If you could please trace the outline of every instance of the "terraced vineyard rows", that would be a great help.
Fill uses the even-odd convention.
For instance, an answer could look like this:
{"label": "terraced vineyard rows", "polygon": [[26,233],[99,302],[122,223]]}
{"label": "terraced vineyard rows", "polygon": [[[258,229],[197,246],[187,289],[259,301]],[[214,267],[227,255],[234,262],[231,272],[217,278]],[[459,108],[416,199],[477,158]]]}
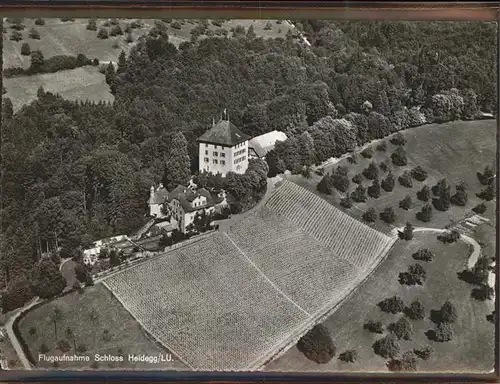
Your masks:
{"label": "terraced vineyard rows", "polygon": [[354,288],[362,271],[350,263],[335,256],[330,250],[285,218],[278,216],[266,207],[256,214],[248,217],[230,228],[228,234],[253,263],[289,297],[313,317],[317,317],[318,313],[322,310],[326,303],[338,303],[348,292]]}
{"label": "terraced vineyard rows", "polygon": [[218,234],[207,239],[179,249],[107,279],[105,283],[120,301],[147,330],[195,370],[244,370],[251,363],[282,342],[284,337],[309,323],[310,318],[280,293],[249,263],[241,258],[241,254],[224,234]]}
{"label": "terraced vineyard rows", "polygon": [[390,244],[392,239],[349,216],[320,197],[290,181],[285,181],[281,187],[273,194],[265,205],[278,214],[283,216],[300,227],[331,250],[336,257],[341,258],[363,269],[369,268],[378,261],[379,257]]}

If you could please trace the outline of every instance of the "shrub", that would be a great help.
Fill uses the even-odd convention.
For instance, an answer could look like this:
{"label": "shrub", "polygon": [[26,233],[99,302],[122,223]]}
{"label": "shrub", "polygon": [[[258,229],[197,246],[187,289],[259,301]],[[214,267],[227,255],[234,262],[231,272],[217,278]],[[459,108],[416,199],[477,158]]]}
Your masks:
{"label": "shrub", "polygon": [[383,141],[376,146],[376,150],[382,152],[386,152],[387,150],[387,143],[384,141]]}
{"label": "shrub", "polygon": [[107,29],[103,28],[100,28],[98,33],[97,36],[100,39],[108,39],[108,33]]}
{"label": "shrub", "polygon": [[458,185],[456,193],[450,198],[451,205],[452,204],[459,206],[464,206],[467,204],[468,198],[466,191],[463,189],[459,189]]}
{"label": "shrub", "polygon": [[422,207],[420,212],[417,212],[416,217],[419,220],[423,222],[430,222],[432,218],[432,207],[430,203],[426,204]]}
{"label": "shrub", "polygon": [[361,155],[365,158],[372,158],[373,154],[373,151],[371,147],[366,147],[361,153]]}
{"label": "shrub", "polygon": [[393,358],[397,356],[400,352],[400,348],[398,343],[396,339],[393,335],[389,335],[385,337],[376,341],[373,345],[373,349],[376,354],[382,357],[387,358]]}
{"label": "shrub", "polygon": [[371,186],[369,186],[367,191],[369,196],[373,198],[379,198],[381,194],[381,190],[379,181],[377,180],[379,179],[374,179]]}
{"label": "shrub", "polygon": [[377,214],[374,208],[369,208],[367,211],[366,210],[362,216],[363,220],[369,223],[373,223],[376,221],[377,215]]}
{"label": "shrub", "polygon": [[109,33],[110,36],[114,36],[123,35],[123,32],[120,26],[120,25],[117,24],[112,27]]}
{"label": "shrub", "polygon": [[36,18],[34,24],[35,22],[35,26],[36,25],[42,26],[45,25],[45,20],[42,18]]}
{"label": "shrub", "polygon": [[431,193],[430,188],[426,185],[424,185],[421,190],[420,189],[417,193],[417,197],[420,201],[424,201],[425,202],[429,201],[431,197]]}
{"label": "shrub", "polygon": [[390,140],[393,145],[403,146],[406,144],[406,140],[403,134],[399,132],[395,134],[391,140]]}
{"label": "shrub", "polygon": [[395,183],[395,179],[392,173],[390,171],[389,173],[385,179],[383,180],[382,181],[381,186],[386,192],[390,192],[393,190]]}
{"label": "shrub", "polygon": [[364,187],[360,184],[359,184],[355,190],[351,193],[351,196],[352,200],[359,203],[367,201],[366,200],[366,194],[365,196],[366,191]]}
{"label": "shrub", "polygon": [[39,349],[39,350],[41,354],[45,354],[49,352],[50,350],[46,344],[47,343],[43,342],[42,343]]}
{"label": "shrub", "polygon": [[40,39],[40,35],[38,31],[34,28],[31,28],[29,32],[29,37],[33,39],[39,40]]}
{"label": "shrub", "polygon": [[442,306],[440,309],[439,314],[439,321],[442,323],[451,323],[455,322],[458,317],[456,309],[454,305],[450,301],[446,301]]}
{"label": "shrub", "polygon": [[379,308],[384,312],[387,313],[397,314],[398,313],[403,312],[404,308],[405,308],[404,303],[401,298],[397,296],[392,297],[384,300],[378,303]]}
{"label": "shrub", "polygon": [[319,364],[324,364],[330,361],[335,355],[335,347],[328,331],[323,325],[319,324],[314,326],[306,335],[301,338],[297,344],[297,348],[310,360],[314,361]]}
{"label": "shrub", "polygon": [[136,20],[134,21],[130,24],[130,26],[133,30],[134,29],[142,28],[143,26],[143,22],[140,20]]}
{"label": "shrub", "polygon": [[475,299],[476,300],[481,301],[492,300],[494,296],[494,289],[488,285],[487,284],[483,284],[479,287],[475,288],[472,290],[471,297]]}
{"label": "shrub", "polygon": [[487,320],[488,321],[494,324],[496,324],[496,313],[495,309],[492,313],[486,316]]}
{"label": "shrub", "polygon": [[399,235],[400,239],[403,239],[408,241],[413,239],[413,227],[411,223],[410,224],[408,221],[403,230],[403,232],[399,232]]}
{"label": "shrub", "polygon": [[96,31],[97,29],[97,25],[96,20],[92,19],[90,19],[87,24],[86,27],[86,29],[92,31]]}
{"label": "shrub", "polygon": [[346,351],[342,353],[339,355],[339,359],[344,362],[349,362],[354,363],[357,359],[357,357],[358,355],[356,350],[346,350]]}
{"label": "shrub", "polygon": [[104,329],[102,335],[102,337],[103,341],[107,342],[111,341],[112,337],[112,336],[109,330],[108,329]]}
{"label": "shrub", "polygon": [[351,164],[357,164],[357,159],[355,154],[352,155],[347,158],[347,161]]}
{"label": "shrub", "polygon": [[172,28],[180,30],[182,27],[182,26],[179,21],[175,21],[170,24],[170,25]]}
{"label": "shrub", "polygon": [[99,66],[99,60],[96,58],[94,58],[92,62],[92,65],[95,66]]}
{"label": "shrub", "polygon": [[23,37],[21,33],[17,31],[13,31],[10,37],[10,40],[15,41],[19,41],[23,40]]}
{"label": "shrub", "polygon": [[338,167],[334,172],[332,176],[332,182],[334,187],[338,190],[342,192],[346,192],[349,187],[350,181],[347,175],[347,169],[344,167]]}
{"label": "shrub", "polygon": [[363,176],[360,174],[356,174],[352,179],[353,182],[357,184],[361,184],[363,180]]}
{"label": "shrub", "polygon": [[422,303],[417,299],[418,300],[415,300],[408,306],[404,309],[404,312],[407,317],[413,320],[419,320],[424,319],[425,315],[425,309]]}
{"label": "shrub", "polygon": [[384,332],[382,324],[379,320],[379,322],[375,322],[371,320],[364,324],[363,328],[373,333],[376,333],[381,334]]}
{"label": "shrub", "polygon": [[29,333],[31,337],[35,337],[37,335],[37,331],[36,327],[30,327],[29,329]]}
{"label": "shrub", "polygon": [[86,352],[88,349],[88,347],[84,344],[83,343],[78,345],[76,350],[78,353],[82,353],[82,354]]}
{"label": "shrub", "polygon": [[363,170],[363,174],[367,179],[372,180],[377,179],[379,175],[379,170],[377,165],[375,162],[371,162],[367,168]]}
{"label": "shrub", "polygon": [[425,346],[418,349],[414,349],[413,351],[417,357],[423,360],[429,360],[432,356],[434,353],[434,351],[432,347],[430,346]]}
{"label": "shrub", "polygon": [[398,178],[399,184],[405,187],[410,188],[413,186],[412,178],[410,172],[406,171]]}
{"label": "shrub", "polygon": [[64,353],[68,352],[71,348],[71,347],[70,343],[66,340],[64,339],[62,339],[57,342],[57,347],[60,351]]}
{"label": "shrub", "polygon": [[495,174],[492,168],[488,166],[486,166],[484,170],[484,173],[477,172],[477,175],[478,179],[482,185],[489,185],[493,183]]}
{"label": "shrub", "polygon": [[398,321],[389,325],[388,330],[394,334],[399,340],[403,339],[404,340],[411,340],[411,337],[413,333],[413,329],[410,323],[405,317],[401,317]]}
{"label": "shrub", "polygon": [[426,273],[423,267],[419,264],[415,264],[408,267],[408,272],[402,272],[399,276],[399,280],[401,284],[410,285],[422,285],[426,278]]}
{"label": "shrub", "polygon": [[451,325],[447,323],[440,323],[437,327],[434,333],[434,340],[438,342],[445,342],[450,341],[453,339],[454,335],[453,329]]}
{"label": "shrub", "polygon": [[437,237],[438,240],[445,244],[450,244],[455,242],[459,240],[461,236],[459,232],[457,230],[453,229],[452,231],[449,231],[439,235]]}
{"label": "shrub", "polygon": [[393,208],[391,207],[386,207],[380,214],[380,219],[385,222],[385,223],[390,224],[394,223],[395,219],[395,213]]}
{"label": "shrub", "polygon": [[352,207],[352,200],[350,195],[349,193],[343,198],[341,198],[340,203],[341,206],[348,209]]}
{"label": "shrub", "polygon": [[64,17],[63,17],[59,19],[63,22],[74,22],[75,20],[74,18]]}
{"label": "shrub", "polygon": [[429,262],[433,260],[435,256],[433,252],[426,248],[423,248],[412,254],[412,257],[416,260]]}
{"label": "shrub", "polygon": [[486,212],[487,208],[485,204],[484,203],[480,203],[473,208],[472,209],[473,212],[479,214],[484,214]]}
{"label": "shrub", "polygon": [[438,198],[433,200],[433,204],[436,209],[440,211],[445,211],[449,209],[451,202],[451,196],[450,187],[446,180],[447,179],[441,179],[436,185],[432,187],[433,194],[438,196]]}
{"label": "shrub", "polygon": [[390,166],[389,165],[387,161],[385,160],[383,161],[379,164],[379,169],[383,172],[385,172],[389,171]]}
{"label": "shrub", "polygon": [[421,182],[426,180],[426,179],[428,176],[427,172],[420,166],[416,166],[418,167],[413,168],[411,172],[411,176],[416,180]]}
{"label": "shrub", "polygon": [[493,184],[489,184],[479,193],[477,195],[480,199],[488,201],[492,201],[495,197],[495,188]]}
{"label": "shrub", "polygon": [[405,210],[409,210],[411,208],[412,204],[412,200],[410,195],[407,195],[406,197],[402,199],[399,203],[399,207]]}
{"label": "shrub", "polygon": [[397,166],[403,166],[407,165],[407,160],[406,153],[402,147],[398,147],[391,155],[392,162]]}
{"label": "shrub", "polygon": [[23,43],[21,49],[21,54],[25,56],[29,56],[31,53],[31,49],[28,43]]}
{"label": "shrub", "polygon": [[272,28],[272,23],[269,21],[268,21],[265,26],[264,29],[265,30],[271,30]]}
{"label": "shrub", "polygon": [[387,363],[387,366],[390,371],[413,371],[413,372],[417,370],[416,357],[412,350],[404,353],[401,359],[393,359]]}
{"label": "shrub", "polygon": [[15,30],[16,31],[20,31],[24,30],[25,26],[22,22],[22,20],[20,19],[13,19],[15,20],[11,20],[12,26],[11,24],[11,29]]}

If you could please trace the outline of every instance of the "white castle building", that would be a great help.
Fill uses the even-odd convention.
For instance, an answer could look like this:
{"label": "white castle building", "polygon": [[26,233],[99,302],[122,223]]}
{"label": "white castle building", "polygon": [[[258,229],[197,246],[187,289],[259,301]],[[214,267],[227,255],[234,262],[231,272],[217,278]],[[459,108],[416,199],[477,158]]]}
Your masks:
{"label": "white castle building", "polygon": [[214,122],[211,128],[197,139],[199,147],[199,172],[206,171],[215,174],[220,173],[224,177],[227,172],[231,171],[242,174],[248,169],[248,142],[251,137],[241,132],[226,116],[217,123]]}

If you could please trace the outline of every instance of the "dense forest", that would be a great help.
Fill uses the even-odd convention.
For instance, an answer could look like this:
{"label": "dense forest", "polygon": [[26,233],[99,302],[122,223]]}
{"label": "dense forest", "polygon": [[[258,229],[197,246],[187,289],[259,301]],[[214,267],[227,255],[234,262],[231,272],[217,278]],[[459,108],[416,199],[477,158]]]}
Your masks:
{"label": "dense forest", "polygon": [[426,123],[475,118],[479,111],[491,112],[496,103],[496,24],[479,22],[359,22],[303,21],[297,24],[313,45],[309,47],[288,33],[286,39],[263,40],[250,30],[225,38],[206,38],[195,43],[185,42],[177,48],[169,42],[167,33],[158,26],[149,35],[141,37],[127,58],[122,54],[117,69],[109,65],[105,77],[115,98],[114,104],[67,101],[42,89],[38,89],[38,99],[14,113],[10,100],[4,98],[2,104],[2,172],[0,260],[4,283],[33,269],[43,252],[61,247],[61,256],[70,256],[73,249],[102,237],[134,231],[145,222],[146,205],[150,185],[162,181],[168,186],[183,182],[197,167],[196,138],[209,128],[213,119],[226,107],[233,123],[252,137],[275,129],[286,132],[290,139],[278,145],[267,158],[271,173],[287,169],[297,172],[303,167],[349,151],[362,144],[396,131]]}

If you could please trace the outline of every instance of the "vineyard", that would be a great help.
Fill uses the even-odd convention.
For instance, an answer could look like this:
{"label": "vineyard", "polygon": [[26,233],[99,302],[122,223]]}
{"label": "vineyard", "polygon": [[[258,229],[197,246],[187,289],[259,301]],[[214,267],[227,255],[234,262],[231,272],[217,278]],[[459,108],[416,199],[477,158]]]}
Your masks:
{"label": "vineyard", "polygon": [[123,305],[149,333],[194,370],[219,371],[257,369],[293,344],[317,322],[333,310],[348,294],[354,290],[386,253],[392,244],[391,239],[342,213],[311,193],[286,181],[271,197],[267,205],[232,225],[227,231],[167,253],[163,256],[108,278],[105,283]]}
{"label": "vineyard", "polygon": [[290,181],[285,181],[283,185],[273,194],[266,204],[268,208],[285,217],[308,233],[327,247],[337,259],[342,259],[359,267],[364,270],[371,267],[379,261],[381,254],[391,245],[391,238],[371,228],[341,211],[325,200],[304,188]]}

